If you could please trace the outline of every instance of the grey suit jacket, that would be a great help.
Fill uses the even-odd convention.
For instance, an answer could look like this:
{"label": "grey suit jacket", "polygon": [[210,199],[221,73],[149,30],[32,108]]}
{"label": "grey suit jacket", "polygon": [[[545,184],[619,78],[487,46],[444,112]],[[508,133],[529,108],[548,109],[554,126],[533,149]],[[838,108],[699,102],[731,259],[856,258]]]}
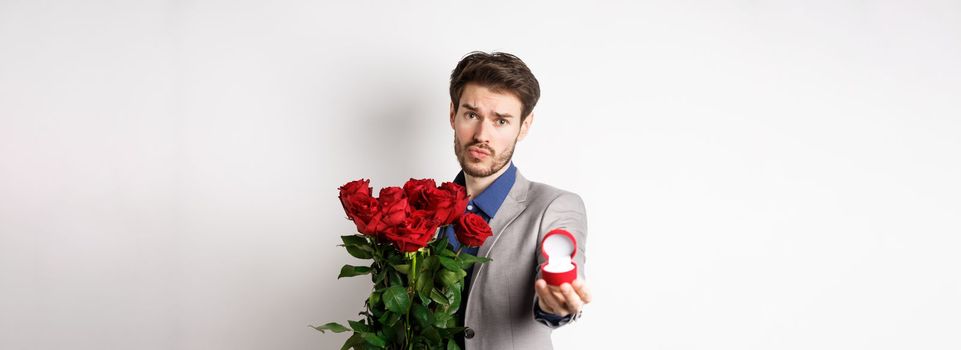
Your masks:
{"label": "grey suit jacket", "polygon": [[478,254],[494,260],[478,266],[472,276],[471,288],[465,311],[465,326],[473,330],[475,336],[465,340],[466,350],[552,349],[551,328],[534,320],[533,310],[535,297],[534,282],[539,276],[539,265],[545,261],[540,252],[540,243],[544,235],[554,228],[564,228],[573,234],[577,240],[576,262],[579,278],[583,279],[585,268],[587,228],[586,214],[583,202],[578,195],[543,184],[529,181],[518,172],[514,185],[490,223],[493,233],[479,249]]}

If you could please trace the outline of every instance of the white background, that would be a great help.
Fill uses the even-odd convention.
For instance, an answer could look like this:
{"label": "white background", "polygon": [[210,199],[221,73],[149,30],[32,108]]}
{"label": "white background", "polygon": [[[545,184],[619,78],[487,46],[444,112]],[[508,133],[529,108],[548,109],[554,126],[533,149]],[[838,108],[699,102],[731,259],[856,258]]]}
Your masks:
{"label": "white background", "polygon": [[370,284],[363,278],[336,280],[341,264],[358,263],[337,246],[339,235],[353,232],[336,198],[336,188],[349,180],[371,177],[375,190],[413,177],[451,180],[457,171],[448,119],[448,76],[458,59],[471,50],[513,52],[528,62],[544,91],[530,136],[519,145],[514,161],[526,177],[579,193],[587,204],[590,227],[587,272],[595,298],[580,323],[555,332],[557,349],[583,349],[613,342],[640,349],[959,349],[961,342],[961,3],[954,1],[693,2],[683,1],[601,3],[405,1],[0,1],[0,349],[337,349],[347,335],[320,334],[307,326],[356,318]]}

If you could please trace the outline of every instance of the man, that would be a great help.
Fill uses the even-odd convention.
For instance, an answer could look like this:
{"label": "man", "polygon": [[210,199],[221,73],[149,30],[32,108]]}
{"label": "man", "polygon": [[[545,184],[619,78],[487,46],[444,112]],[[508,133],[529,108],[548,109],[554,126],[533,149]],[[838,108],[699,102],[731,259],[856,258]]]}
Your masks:
{"label": "man", "polygon": [[[584,204],[578,195],[528,180],[523,177],[511,161],[515,145],[526,136],[534,119],[533,109],[540,95],[539,83],[522,60],[510,54],[473,52],[464,57],[452,72],[450,86],[450,124],[454,131],[454,151],[462,169],[454,181],[466,187],[470,200],[468,210],[488,220],[494,233],[480,248],[474,248],[470,253],[491,258],[492,262],[479,265],[469,273],[464,290],[465,304],[458,316],[466,328],[461,345],[469,350],[494,349],[552,349],[551,331],[578,318],[583,305],[592,300],[583,279],[587,230]],[[575,262],[578,266],[578,279],[570,284],[550,286],[540,277],[539,268],[544,259],[540,252],[540,243],[546,233],[555,228],[563,228],[572,233],[578,242]],[[450,229],[447,233],[455,249],[460,245]]]}

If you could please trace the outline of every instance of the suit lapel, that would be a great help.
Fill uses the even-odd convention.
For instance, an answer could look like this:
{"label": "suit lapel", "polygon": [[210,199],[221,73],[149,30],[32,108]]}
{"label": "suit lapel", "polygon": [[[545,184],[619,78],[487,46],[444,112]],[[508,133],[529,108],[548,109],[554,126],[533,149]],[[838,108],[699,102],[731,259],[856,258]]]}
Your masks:
{"label": "suit lapel", "polygon": [[[486,257],[490,258],[490,252],[495,245],[503,241],[504,229],[518,217],[527,206],[526,200],[530,184],[530,182],[517,171],[515,182],[500,208],[490,222],[493,236],[486,240],[482,246],[478,249],[478,256]],[[482,274],[490,263],[479,264],[479,269],[471,276],[472,282],[478,274]],[[475,285],[471,282],[471,291],[472,293]]]}

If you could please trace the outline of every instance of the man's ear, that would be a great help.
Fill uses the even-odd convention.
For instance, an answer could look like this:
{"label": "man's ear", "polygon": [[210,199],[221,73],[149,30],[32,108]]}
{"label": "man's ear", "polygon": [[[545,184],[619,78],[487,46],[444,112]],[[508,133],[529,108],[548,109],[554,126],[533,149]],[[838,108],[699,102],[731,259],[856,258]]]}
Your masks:
{"label": "man's ear", "polygon": [[534,114],[535,113],[531,112],[524,121],[521,126],[517,140],[520,141],[524,139],[528,133],[534,118]]}
{"label": "man's ear", "polygon": [[454,105],[453,100],[450,105],[450,122],[452,129],[454,126],[454,119],[456,110]]}

